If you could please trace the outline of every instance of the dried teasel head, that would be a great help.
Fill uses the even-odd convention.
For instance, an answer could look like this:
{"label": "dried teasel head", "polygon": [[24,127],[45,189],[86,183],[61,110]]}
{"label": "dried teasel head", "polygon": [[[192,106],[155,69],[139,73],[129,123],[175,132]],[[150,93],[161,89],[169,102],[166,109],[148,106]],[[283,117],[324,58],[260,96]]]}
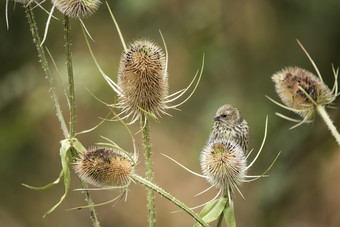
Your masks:
{"label": "dried teasel head", "polygon": [[329,89],[327,85],[323,81],[323,79],[316,65],[300,42],[296,40],[312,64],[317,74],[317,76],[308,71],[298,67],[287,67],[276,73],[272,77],[276,90],[282,101],[285,105],[282,104],[268,97],[271,101],[280,106],[296,113],[304,118],[301,120],[296,120],[279,113],[275,113],[279,116],[290,121],[297,122],[297,124],[291,127],[291,129],[297,127],[302,124],[311,122],[317,113],[324,112],[324,108],[331,105],[339,94],[338,91],[338,81],[337,83],[339,69],[335,70],[333,66],[332,67],[334,78],[334,84],[332,90]]}
{"label": "dried teasel head", "polygon": [[115,148],[107,147],[89,147],[87,151],[81,154],[79,158],[75,161],[74,165],[74,169],[80,178],[88,183],[99,187],[126,186],[130,181],[130,176],[133,175],[135,162],[125,153]]}
{"label": "dried teasel head", "polygon": [[165,101],[168,93],[168,79],[166,69],[166,59],[163,51],[159,46],[152,42],[147,40],[137,40],[131,44],[123,54],[121,58],[118,76],[118,85],[122,91],[117,104],[122,108],[122,111],[132,115],[134,119],[143,115],[143,110],[154,115],[161,113],[164,113],[167,106]]}
{"label": "dried teasel head", "polygon": [[244,182],[247,172],[247,168],[246,157],[244,152],[241,146],[231,141],[229,142],[224,142],[208,143],[204,148],[201,154],[201,167],[204,175],[209,182],[214,186],[227,193],[230,189],[237,189],[237,186]]}
{"label": "dried teasel head", "polygon": [[100,0],[51,0],[54,6],[63,14],[70,17],[77,18],[81,18],[85,17],[90,16],[96,12],[100,4]]}
{"label": "dried teasel head", "polygon": [[275,84],[276,91],[285,105],[294,110],[304,118],[311,119],[315,114],[315,106],[320,105],[324,106],[330,104],[334,101],[334,96],[331,91],[318,77],[314,75],[310,72],[301,68],[295,67],[287,67],[273,75],[272,79]]}
{"label": "dried teasel head", "polygon": [[[124,49],[121,59],[118,74],[118,82],[116,83],[105,74],[92,53],[92,56],[100,72],[104,78],[118,96],[118,103],[112,106],[118,107],[122,110],[120,114],[122,119],[131,118],[130,124],[134,123],[138,120],[145,120],[148,116],[155,119],[162,114],[169,115],[167,112],[168,109],[175,109],[189,100],[197,88],[203,73],[204,63],[204,53],[203,57],[201,69],[197,71],[194,77],[190,83],[186,88],[168,95],[168,76],[167,72],[168,58],[167,48],[162,33],[160,33],[164,46],[165,52],[157,45],[153,42],[146,39],[137,40],[127,47],[122,34],[110,8],[107,4],[109,10],[116,27]],[[177,100],[183,97],[192,86],[195,85],[190,94],[184,100],[177,104],[172,104]],[[87,39],[88,48],[92,51]]]}

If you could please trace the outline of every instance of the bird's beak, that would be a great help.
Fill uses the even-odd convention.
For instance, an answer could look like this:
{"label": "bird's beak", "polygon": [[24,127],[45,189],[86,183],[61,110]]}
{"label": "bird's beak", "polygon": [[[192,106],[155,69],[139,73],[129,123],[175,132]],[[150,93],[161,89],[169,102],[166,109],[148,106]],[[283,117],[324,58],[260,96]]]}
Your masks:
{"label": "bird's beak", "polygon": [[219,121],[220,120],[220,116],[215,116],[214,119],[214,121]]}

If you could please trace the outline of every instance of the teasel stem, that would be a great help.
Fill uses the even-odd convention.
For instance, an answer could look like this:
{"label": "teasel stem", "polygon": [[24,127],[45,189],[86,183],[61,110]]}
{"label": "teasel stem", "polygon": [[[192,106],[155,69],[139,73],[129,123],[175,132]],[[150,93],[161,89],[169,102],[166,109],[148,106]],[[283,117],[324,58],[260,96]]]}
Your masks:
{"label": "teasel stem", "polygon": [[41,65],[45,74],[46,78],[48,82],[49,90],[56,113],[58,119],[64,136],[67,137],[69,134],[63,115],[61,109],[56,93],[52,75],[48,65],[48,62],[43,48],[41,45],[41,40],[39,35],[37,26],[32,9],[31,5],[29,3],[25,8],[26,15],[30,28],[32,35],[33,42],[36,47],[38,53],[38,57],[40,60]]}
{"label": "teasel stem", "polygon": [[[227,206],[229,206],[229,201],[228,196],[226,192],[224,192],[223,197],[224,198],[226,198],[228,202],[226,203],[224,208],[219,217],[217,222],[216,227],[220,227],[224,218],[224,211]],[[230,190],[229,188],[228,190]]]}
{"label": "teasel stem", "polygon": [[216,227],[220,227],[222,223],[224,215],[224,212],[222,212],[219,217],[217,222]]}
{"label": "teasel stem", "polygon": [[[100,227],[100,224],[98,220],[97,216],[92,199],[88,190],[86,190],[84,191],[85,195],[85,199],[88,205],[88,207],[90,211],[90,217],[93,223],[93,226],[96,227]],[[82,180],[80,180],[82,185],[83,189],[88,189],[88,186],[86,182]]]}
{"label": "teasel stem", "polygon": [[[146,179],[152,183],[153,183],[154,177],[153,169],[152,164],[152,155],[151,146],[150,129],[149,122],[147,117],[145,113],[142,119],[141,124],[143,136],[145,155],[146,176]],[[147,203],[148,211],[148,219],[149,227],[154,227],[155,225],[155,210],[154,197],[154,193],[152,189],[148,188],[147,191],[147,197],[148,205]]]}
{"label": "teasel stem", "polygon": [[[68,87],[69,91],[70,109],[70,131],[69,138],[74,138],[75,136],[75,120],[76,116],[75,107],[75,94],[74,83],[73,68],[72,59],[71,40],[70,36],[71,28],[69,17],[69,16],[64,15],[64,34],[65,48],[66,60],[68,76]],[[94,227],[100,227],[100,224],[97,217],[89,191],[85,190],[85,199],[89,207],[92,222]],[[88,189],[88,186],[86,182],[80,179],[82,186],[84,189]],[[78,154],[72,152],[72,156],[74,156]]]}
{"label": "teasel stem", "polygon": [[316,105],[316,109],[319,114],[322,118],[329,129],[339,145],[340,147],[340,135],[333,123],[325,109],[325,107],[321,105]]}
{"label": "teasel stem", "polygon": [[[25,11],[32,34],[32,38],[33,42],[36,47],[38,54],[39,59],[48,82],[49,90],[54,107],[56,111],[56,114],[60,124],[63,134],[65,138],[69,138],[70,136],[65,120],[62,113],[57,94],[56,93],[54,82],[49,68],[48,63],[45,52],[41,44],[41,40],[39,35],[37,26],[32,9],[31,5],[29,4],[25,7]],[[94,227],[100,227],[100,225],[97,218],[96,213],[93,207],[93,203],[89,193],[86,190],[85,197],[87,202],[90,207],[91,217]],[[73,105],[73,110],[75,109],[74,98],[74,91],[73,72],[72,75],[72,83],[70,83],[73,91],[73,104],[71,101],[71,106]],[[82,183],[83,188],[88,189],[87,183],[81,180],[81,185]],[[74,123],[70,128],[71,131],[74,130]],[[72,71],[72,61],[70,66]],[[75,111],[73,111],[73,115],[75,115]],[[69,33],[69,28],[67,32]],[[76,118],[73,116],[74,120]],[[69,56],[71,57],[71,53]],[[74,138],[74,131],[73,135]],[[69,45],[70,47],[70,42]]]}
{"label": "teasel stem", "polygon": [[191,216],[198,222],[203,226],[205,227],[209,226],[202,220],[202,218],[197,215],[194,211],[185,205],[185,204],[178,200],[170,194],[158,186],[147,180],[135,174],[134,173],[131,177],[134,181],[138,182],[146,186],[148,189],[156,192],[170,201],[176,205],[187,213]]}
{"label": "teasel stem", "polygon": [[70,23],[69,18],[68,16],[64,15],[64,32],[65,48],[66,60],[68,76],[68,84],[70,103],[70,133],[69,137],[72,138],[75,136],[75,100],[74,81],[73,72],[72,59],[71,42],[70,33],[71,27]]}

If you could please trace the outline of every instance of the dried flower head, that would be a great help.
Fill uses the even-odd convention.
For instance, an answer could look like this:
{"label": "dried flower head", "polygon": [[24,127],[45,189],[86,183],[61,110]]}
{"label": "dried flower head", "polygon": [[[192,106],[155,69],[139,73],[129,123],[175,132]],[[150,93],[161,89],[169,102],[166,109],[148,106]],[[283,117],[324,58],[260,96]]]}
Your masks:
{"label": "dried flower head", "polygon": [[[116,27],[124,49],[121,59],[118,74],[118,83],[115,82],[106,75],[100,67],[93,54],[89,43],[86,37],[87,43],[93,58],[100,72],[104,78],[118,96],[118,101],[117,105],[108,105],[111,106],[117,106],[122,109],[120,115],[122,119],[128,118],[132,118],[129,125],[139,120],[145,119],[149,116],[157,120],[157,115],[165,114],[169,115],[166,111],[169,109],[175,109],[190,99],[198,86],[203,72],[204,64],[204,53],[200,74],[198,69],[191,82],[186,88],[169,95],[168,94],[168,76],[167,72],[168,56],[167,47],[161,32],[160,33],[164,46],[165,52],[157,45],[153,42],[144,39],[136,41],[127,47],[122,34],[109,6],[108,6],[112,19]],[[190,94],[184,100],[177,104],[171,104],[182,97],[189,90],[192,85],[195,85]]]}
{"label": "dried flower head", "polygon": [[225,143],[209,143],[204,148],[201,154],[201,166],[203,173],[211,184],[226,192],[230,189],[228,188],[234,189],[244,181],[247,173],[247,169],[246,158],[243,149],[237,144],[232,141]]}
{"label": "dried flower head", "polygon": [[130,181],[130,177],[133,173],[134,169],[134,162],[123,152],[117,149],[108,147],[90,147],[86,152],[81,154],[80,158],[75,162],[74,167],[75,171],[79,176],[82,179],[88,183],[99,187],[120,186],[126,186]]}
{"label": "dried flower head", "polygon": [[90,16],[96,12],[100,4],[100,0],[52,0],[53,5],[63,14],[70,17],[76,18],[80,18]]}
{"label": "dried flower head", "polygon": [[123,54],[121,58],[118,76],[118,85],[122,91],[120,96],[118,105],[123,109],[123,112],[127,112],[133,115],[134,118],[143,114],[142,109],[154,115],[165,111],[166,107],[166,99],[168,91],[168,79],[166,69],[166,58],[161,48],[153,42],[146,40],[137,40],[129,46]]}
{"label": "dried flower head", "polygon": [[333,102],[334,98],[332,93],[328,87],[316,76],[310,72],[301,68],[295,67],[287,67],[273,75],[272,79],[275,84],[276,91],[280,97],[283,102],[289,107],[295,110],[299,114],[303,117],[310,119],[315,115],[315,105],[320,105],[324,106],[329,104]]}

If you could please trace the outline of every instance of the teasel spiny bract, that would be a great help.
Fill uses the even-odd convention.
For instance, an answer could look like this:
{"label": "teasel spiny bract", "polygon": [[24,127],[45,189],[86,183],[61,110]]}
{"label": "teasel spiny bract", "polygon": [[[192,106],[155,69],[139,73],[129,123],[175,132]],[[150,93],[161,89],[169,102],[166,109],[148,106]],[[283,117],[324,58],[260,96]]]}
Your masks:
{"label": "teasel spiny bract", "polygon": [[[101,74],[118,96],[118,103],[114,105],[122,110],[120,114],[122,119],[131,118],[130,124],[149,116],[155,119],[162,114],[169,115],[167,112],[168,109],[175,109],[187,101],[194,93],[200,81],[204,66],[204,53],[203,57],[201,70],[197,72],[190,84],[186,88],[169,95],[168,94],[168,54],[166,44],[161,32],[160,33],[165,48],[165,52],[155,43],[147,39],[139,39],[132,43],[127,47],[118,25],[108,5],[107,5],[121,40],[124,50],[120,62],[118,77],[118,83],[115,82],[106,75],[100,67],[94,56],[91,48],[86,37],[87,43],[93,58]],[[171,105],[171,103],[183,96],[195,82],[198,75],[198,79],[193,90],[187,98],[180,103]]]}
{"label": "teasel spiny bract", "polygon": [[208,143],[203,149],[200,157],[203,176],[212,185],[209,189],[212,187],[216,187],[219,191],[215,198],[221,193],[228,197],[228,200],[231,201],[231,192],[238,191],[243,198],[244,198],[238,187],[243,183],[253,181],[264,176],[269,170],[277,159],[278,155],[270,166],[262,175],[256,176],[251,176],[247,175],[248,170],[255,162],[259,156],[263,148],[267,135],[268,118],[266,117],[264,137],[260,148],[255,157],[248,166],[246,161],[253,151],[246,153],[238,142],[231,139],[228,141],[222,140],[220,141],[216,140]]}
{"label": "teasel spiny bract", "polygon": [[331,91],[324,82],[322,77],[316,65],[312,59],[299,41],[297,41],[300,46],[311,62],[318,76],[318,77],[303,69],[296,67],[288,67],[275,74],[271,77],[275,84],[276,90],[285,105],[279,103],[268,97],[271,101],[280,106],[296,113],[304,118],[301,120],[297,120],[278,113],[276,114],[283,118],[294,122],[298,122],[297,124],[291,127],[291,129],[299,126],[304,123],[312,122],[317,114],[324,120],[324,121],[339,145],[340,145],[340,135],[326,111],[326,107],[331,107],[336,98],[340,93],[338,93],[338,77],[339,69],[335,70],[332,64],[332,68],[334,77],[334,84]]}
{"label": "teasel spiny bract", "polygon": [[[184,204],[171,195],[160,187],[134,173],[134,169],[137,163],[138,156],[130,154],[117,147],[99,146],[101,147],[90,147],[86,152],[82,153],[78,159],[74,162],[74,167],[75,171],[81,179],[92,185],[98,186],[102,188],[77,189],[82,191],[87,190],[95,190],[118,189],[122,190],[122,193],[117,197],[112,200],[98,204],[95,204],[91,206],[101,206],[115,201],[120,198],[126,192],[131,181],[139,183],[155,191],[185,211],[203,226],[208,226],[200,217]],[[76,210],[87,207],[89,206],[80,206],[69,210]]]}
{"label": "teasel spiny bract", "polygon": [[338,69],[336,70],[332,66],[335,80],[332,90],[329,89],[327,85],[323,81],[323,79],[316,65],[302,45],[299,41],[297,41],[300,46],[311,62],[317,74],[317,76],[308,71],[298,67],[287,67],[272,75],[272,79],[275,84],[276,91],[285,105],[279,103],[268,97],[271,101],[284,108],[299,114],[304,120],[298,120],[292,119],[281,114],[276,114],[290,121],[297,121],[299,123],[290,128],[294,128],[304,123],[307,123],[314,119],[320,107],[324,108],[330,106],[339,94],[338,91],[338,85],[337,81],[338,75]]}
{"label": "teasel spiny bract", "polygon": [[[9,1],[11,0],[6,0],[5,13],[5,18],[6,22],[7,30],[9,29],[9,24],[8,13]],[[13,2],[23,4],[26,8],[27,6],[25,5],[31,1],[29,0],[13,0]],[[40,6],[40,3],[37,1],[33,1],[39,6]]]}
{"label": "teasel spiny bract", "polygon": [[231,189],[231,190],[236,189],[241,183],[245,181],[246,176],[247,172],[247,162],[246,158],[245,153],[241,146],[233,141],[228,142],[222,141],[224,142],[219,142],[209,143],[205,146],[201,154],[201,167],[204,175],[210,184],[226,192]]}
{"label": "teasel spiny bract", "polygon": [[130,177],[134,171],[134,167],[137,161],[135,157],[124,152],[116,148],[100,146],[98,147],[95,146],[88,148],[86,152],[82,153],[78,159],[74,163],[74,169],[80,178],[90,184],[100,187],[104,187],[127,186],[130,182]]}
{"label": "teasel spiny bract", "polygon": [[265,176],[277,159],[280,153],[277,156],[266,171],[262,175],[254,176],[247,175],[248,171],[258,158],[263,148],[267,135],[268,118],[266,118],[264,137],[259,150],[252,161],[247,166],[247,160],[252,153],[252,150],[246,154],[241,145],[231,139],[229,141],[221,140],[222,141],[217,140],[210,142],[208,141],[201,153],[200,160],[203,175],[193,172],[169,156],[162,154],[191,173],[207,180],[212,186],[198,194],[201,194],[209,190],[215,186],[219,191],[216,196],[211,201],[215,200],[223,192],[223,196],[227,196],[229,202],[231,202],[231,192],[238,191],[243,198],[243,196],[238,187],[243,183],[251,182]]}

